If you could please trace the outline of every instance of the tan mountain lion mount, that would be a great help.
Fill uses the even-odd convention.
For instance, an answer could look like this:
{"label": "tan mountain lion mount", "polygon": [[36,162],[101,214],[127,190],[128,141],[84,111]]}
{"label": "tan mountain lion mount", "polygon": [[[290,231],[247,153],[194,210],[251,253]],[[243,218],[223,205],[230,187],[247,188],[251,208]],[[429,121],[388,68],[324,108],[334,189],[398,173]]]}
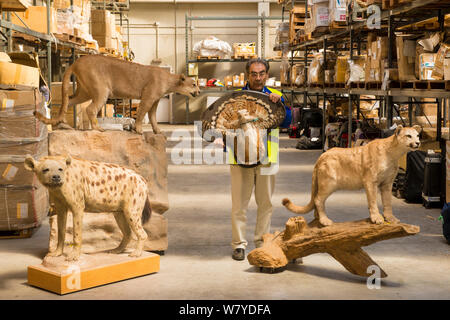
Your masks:
{"label": "tan mountain lion mount", "polygon": [[[96,117],[98,113],[109,98],[140,99],[141,101],[137,111],[136,125],[135,129],[138,134],[142,134],[142,122],[147,112],[153,129],[156,134],[161,132],[157,125],[156,112],[159,100],[166,94],[173,92],[188,96],[196,97],[199,93],[199,89],[193,79],[180,74],[173,74],[162,68],[155,66],[148,66],[119,59],[100,55],[86,55],[75,61],[65,72],[62,85],[62,104],[59,115],[52,120],[35,111],[35,116],[44,123],[55,125],[66,122],[64,116],[67,111],[68,107],[91,100],[93,100],[86,110],[91,126],[94,130],[105,131],[99,125]],[[70,78],[72,74],[76,76],[77,85],[75,95],[69,98]]]}

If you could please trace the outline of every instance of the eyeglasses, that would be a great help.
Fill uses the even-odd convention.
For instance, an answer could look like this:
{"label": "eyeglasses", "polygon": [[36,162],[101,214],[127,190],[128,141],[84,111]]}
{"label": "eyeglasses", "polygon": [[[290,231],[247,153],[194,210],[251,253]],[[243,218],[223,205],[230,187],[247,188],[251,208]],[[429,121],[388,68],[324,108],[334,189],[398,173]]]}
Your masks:
{"label": "eyeglasses", "polygon": [[250,72],[250,76],[254,78],[259,77],[257,76],[264,77],[266,75],[266,71],[262,71],[258,73],[256,72]]}

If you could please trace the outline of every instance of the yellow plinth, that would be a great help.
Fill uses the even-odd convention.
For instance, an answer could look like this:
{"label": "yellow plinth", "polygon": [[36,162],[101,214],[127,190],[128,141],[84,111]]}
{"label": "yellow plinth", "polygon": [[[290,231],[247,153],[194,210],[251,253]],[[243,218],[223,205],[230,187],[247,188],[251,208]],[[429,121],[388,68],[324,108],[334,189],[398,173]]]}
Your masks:
{"label": "yellow plinth", "polygon": [[86,254],[82,254],[79,260],[75,262],[69,262],[65,261],[65,257],[46,257],[41,265],[31,266],[28,267],[28,284],[62,295],[98,286],[154,273],[159,271],[160,263],[160,256],[149,252],[144,252],[141,257],[137,258],[128,257],[128,254],[110,254],[106,253]]}

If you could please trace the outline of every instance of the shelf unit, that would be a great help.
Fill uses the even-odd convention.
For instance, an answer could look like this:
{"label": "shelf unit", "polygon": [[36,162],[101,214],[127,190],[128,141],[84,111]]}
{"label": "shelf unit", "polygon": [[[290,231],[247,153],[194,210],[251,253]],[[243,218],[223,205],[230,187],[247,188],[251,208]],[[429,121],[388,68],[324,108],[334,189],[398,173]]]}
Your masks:
{"label": "shelf unit", "polygon": [[[47,85],[51,91],[51,84],[53,79],[56,74],[62,75],[62,70],[61,66],[63,60],[68,60],[71,65],[78,56],[89,54],[99,54],[97,50],[85,47],[79,44],[58,39],[54,35],[50,33],[51,27],[50,12],[51,0],[46,0],[45,4],[47,8],[47,33],[42,33],[29,29],[24,25],[16,25],[11,22],[11,16],[16,13],[7,11],[3,12],[0,18],[0,26],[5,32],[7,44],[7,50],[12,52],[13,42],[25,44],[30,47],[34,48],[34,51],[38,53],[39,57],[46,57],[47,67],[45,74]],[[106,9],[119,16],[115,22],[119,21],[121,26],[126,21],[128,45],[129,43],[129,22],[126,13],[129,9],[129,0],[123,2],[105,1],[95,1],[91,3],[93,9]],[[74,110],[74,126],[77,127],[77,111],[75,105]],[[69,56],[64,56],[63,51],[70,51]],[[13,31],[20,33],[13,36]],[[75,92],[75,82],[73,77],[74,89]],[[110,102],[116,104],[116,100]],[[52,52],[54,60],[52,60]],[[56,61],[56,68],[54,65]]]}
{"label": "shelf unit", "polygon": [[[421,98],[435,98],[437,106],[437,140],[442,144],[441,134],[442,120],[448,116],[445,108],[450,98],[450,92],[449,88],[416,90],[412,89],[401,89],[387,86],[385,90],[377,89],[368,89],[366,83],[362,88],[358,85],[342,88],[331,88],[327,84],[316,86],[307,86],[300,88],[290,86],[283,89],[284,93],[290,93],[293,100],[296,95],[303,95],[303,103],[306,108],[308,100],[314,104],[310,97],[315,97],[317,106],[320,98],[324,101],[329,101],[335,108],[336,97],[348,98],[348,130],[350,138],[352,132],[353,108],[357,108],[357,119],[361,118],[359,110],[361,95],[374,95],[375,99],[380,101],[382,107],[381,111],[386,118],[387,128],[393,124],[394,97],[405,97],[406,101],[400,104],[408,104],[409,122],[411,124],[412,104],[421,105],[416,99]],[[450,12],[450,0],[415,0],[398,6],[392,9],[381,11],[381,28],[372,30],[388,35],[388,58],[389,68],[393,67],[394,60],[393,55],[395,35],[397,28],[415,23],[433,17],[437,17],[440,25],[439,31],[444,31],[444,15]],[[307,55],[312,50],[324,49],[324,65],[327,63],[326,50],[337,52],[341,50],[340,46],[345,45],[343,49],[348,52],[351,60],[355,52],[360,53],[367,38],[368,29],[365,21],[352,21],[352,16],[350,12],[348,25],[340,30],[290,47],[291,52],[302,51],[305,62],[305,83],[307,83],[308,68]],[[288,5],[295,6],[297,1],[293,0],[283,4],[283,13]],[[324,116],[323,130],[327,121],[326,116]],[[326,114],[326,103],[324,103],[324,115]],[[351,138],[347,146],[351,147]],[[307,6],[304,0],[301,5]],[[440,116],[444,109],[444,117]]]}
{"label": "shelf unit", "polygon": [[[265,54],[265,37],[266,39],[265,30],[265,22],[268,20],[281,20],[284,18],[280,16],[263,16],[265,15],[257,16],[190,16],[186,13],[185,18],[185,48],[186,74],[188,74],[188,67],[189,63],[218,63],[229,62],[238,63],[247,62],[249,59],[190,59],[189,36],[189,21],[214,21],[227,20],[256,21],[260,21],[260,26],[261,36],[258,40],[261,45],[261,52],[257,55],[264,58]],[[212,89],[202,89],[201,92],[216,93],[224,93],[232,91],[237,89],[216,88]],[[189,117],[189,98],[186,98],[186,112],[185,123],[187,124],[191,123]],[[279,61],[272,59],[266,59],[270,62]]]}

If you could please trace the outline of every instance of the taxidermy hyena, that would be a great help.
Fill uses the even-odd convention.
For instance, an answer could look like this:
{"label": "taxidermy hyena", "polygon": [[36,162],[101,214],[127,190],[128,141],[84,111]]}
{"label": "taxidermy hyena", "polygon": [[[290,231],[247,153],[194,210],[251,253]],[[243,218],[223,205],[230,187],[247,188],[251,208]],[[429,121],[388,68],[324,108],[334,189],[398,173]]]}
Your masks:
{"label": "taxidermy hyena", "polygon": [[123,239],[118,247],[109,252],[114,253],[122,253],[131,239],[131,231],[137,236],[138,241],[135,249],[129,256],[136,257],[141,255],[147,235],[142,226],[151,216],[151,210],[148,198],[148,189],[146,180],[134,171],[117,165],[62,156],[48,156],[36,161],[28,154],[25,161],[25,168],[35,173],[39,180],[49,191],[50,196],[53,200],[58,222],[58,243],[55,251],[49,252],[48,256],[61,256],[63,252],[66,231],[67,211],[71,211],[73,215],[74,249],[67,257],[68,261],[78,260],[81,252],[82,236],[82,218],[85,211],[96,213],[107,212],[112,212],[123,235]]}

